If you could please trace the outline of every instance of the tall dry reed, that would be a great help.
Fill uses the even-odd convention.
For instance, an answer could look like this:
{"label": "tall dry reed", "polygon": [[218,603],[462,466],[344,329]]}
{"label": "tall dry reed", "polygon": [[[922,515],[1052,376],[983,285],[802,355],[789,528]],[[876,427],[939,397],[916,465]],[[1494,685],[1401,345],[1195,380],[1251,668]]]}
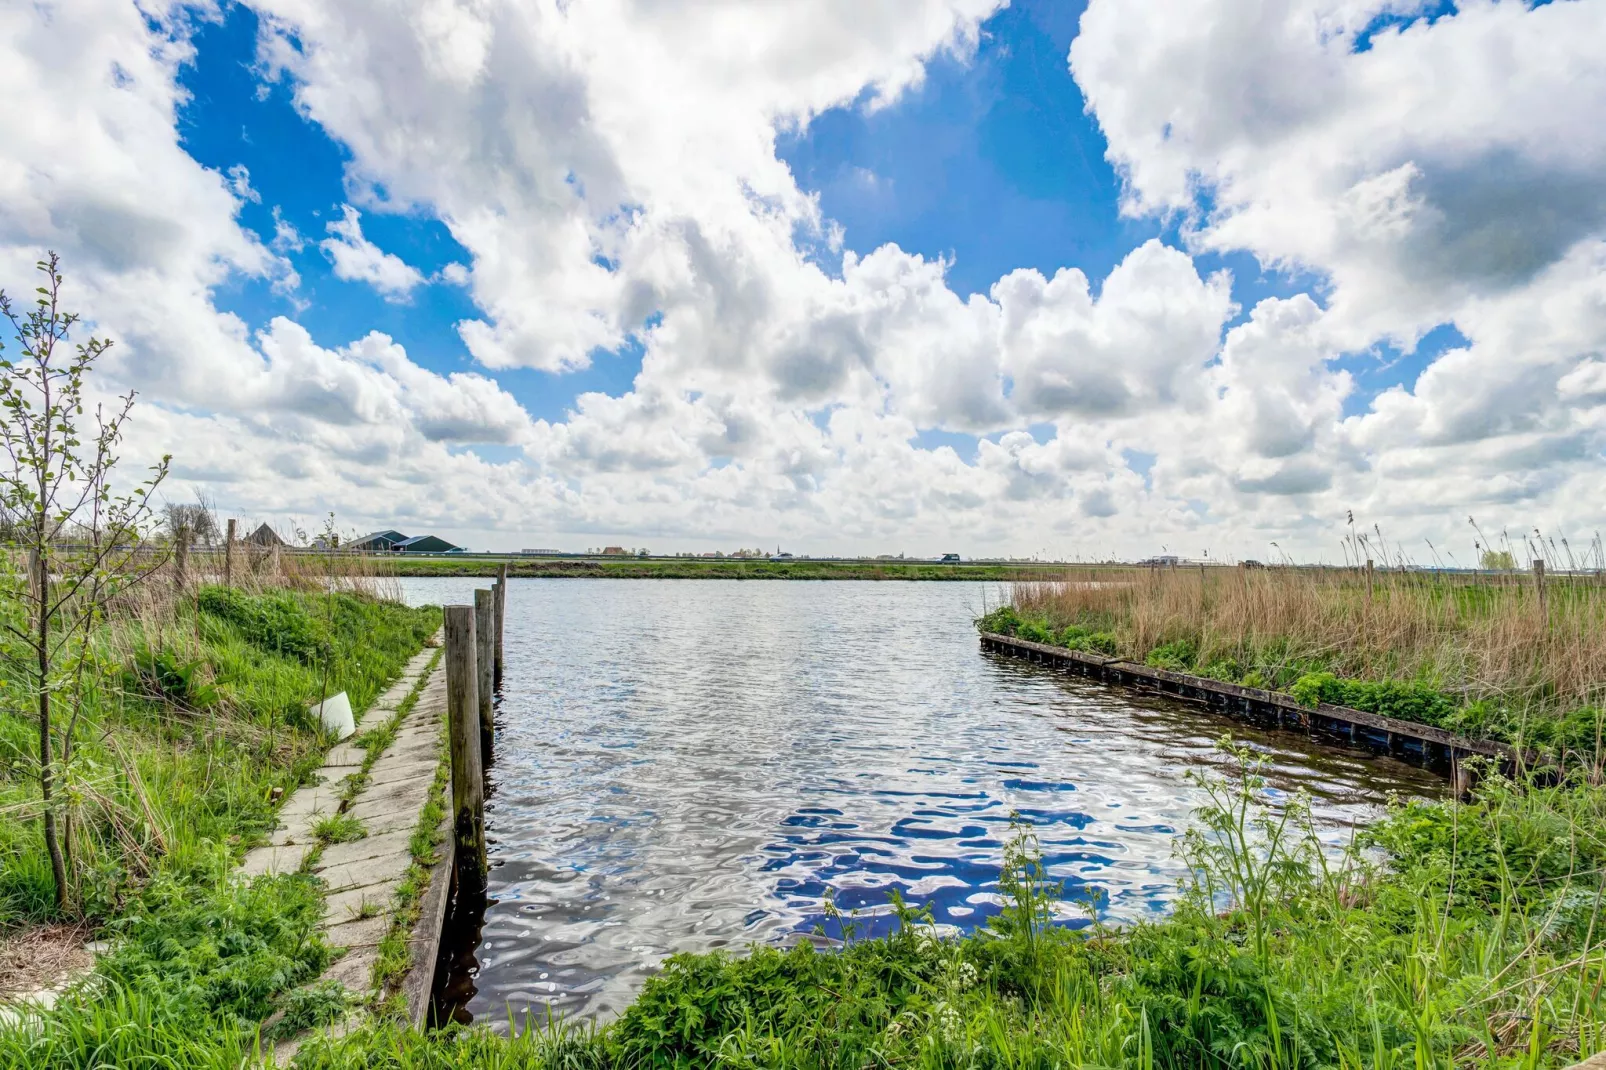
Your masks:
{"label": "tall dry reed", "polygon": [[1113,631],[1122,655],[1139,660],[1158,645],[1181,640],[1197,645],[1200,665],[1224,656],[1255,664],[1313,664],[1347,676],[1377,679],[1422,679],[1473,698],[1498,698],[1572,706],[1597,703],[1606,689],[1606,588],[1595,574],[1550,575],[1542,590],[1532,575],[1379,570],[1370,576],[1362,569],[1184,567],[1168,569],[1076,569],[1053,581],[1019,582],[1012,589],[1012,602],[1023,615],[1045,619],[1054,627],[1084,623]]}

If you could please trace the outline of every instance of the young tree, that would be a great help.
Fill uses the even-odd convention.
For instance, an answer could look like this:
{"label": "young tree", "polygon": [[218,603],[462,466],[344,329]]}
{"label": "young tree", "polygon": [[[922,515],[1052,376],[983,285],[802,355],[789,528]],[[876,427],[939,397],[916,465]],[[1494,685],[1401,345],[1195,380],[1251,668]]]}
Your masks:
{"label": "young tree", "polygon": [[[3,569],[5,641],[20,670],[13,681],[38,719],[38,770],[43,835],[55,882],[58,910],[70,910],[73,892],[70,825],[64,831],[60,790],[71,756],[73,733],[83,705],[94,631],[112,598],[159,566],[161,561],[136,561],[138,543],[151,514],[151,494],[167,473],[169,457],[151,468],[148,477],[125,492],[115,492],[111,479],[119,458],[117,452],[136,395],[131,391],[108,406],[93,405],[93,417],[86,419],[85,377],[111,344],[93,337],[78,345],[68,341],[78,317],[61,309],[59,259],[53,252],[36,266],[44,277],[32,309],[20,313],[0,290],[0,312],[10,325],[19,352],[0,355],[0,513],[11,518],[11,567]],[[19,577],[16,566],[24,559],[27,567]]]}

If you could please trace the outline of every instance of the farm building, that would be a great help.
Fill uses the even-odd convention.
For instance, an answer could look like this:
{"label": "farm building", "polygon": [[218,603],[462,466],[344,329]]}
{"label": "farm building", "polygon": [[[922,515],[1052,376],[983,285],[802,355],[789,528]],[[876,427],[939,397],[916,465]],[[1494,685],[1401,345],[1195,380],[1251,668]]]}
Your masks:
{"label": "farm building", "polygon": [[282,537],[267,523],[263,523],[256,529],[241,540],[243,543],[265,547],[281,547],[287,545]]}

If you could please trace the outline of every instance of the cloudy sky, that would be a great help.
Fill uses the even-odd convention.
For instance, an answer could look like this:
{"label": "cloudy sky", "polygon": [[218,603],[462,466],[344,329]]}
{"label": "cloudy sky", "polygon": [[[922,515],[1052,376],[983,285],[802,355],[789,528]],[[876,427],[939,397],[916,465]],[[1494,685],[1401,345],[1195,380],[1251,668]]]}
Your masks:
{"label": "cloudy sky", "polygon": [[1350,515],[1419,561],[1473,556],[1469,522],[1589,543],[1606,514],[1606,0],[1019,0],[282,0],[192,5],[147,0],[0,0],[0,285],[18,294],[43,249],[63,254],[74,301],[115,344],[101,385],[141,392],[130,457],[174,454],[173,499],[205,491],[231,516],[436,532],[484,549],[624,543],[665,551],[780,545],[797,552],[1011,553],[1096,558],[1172,553],[1337,560]]}

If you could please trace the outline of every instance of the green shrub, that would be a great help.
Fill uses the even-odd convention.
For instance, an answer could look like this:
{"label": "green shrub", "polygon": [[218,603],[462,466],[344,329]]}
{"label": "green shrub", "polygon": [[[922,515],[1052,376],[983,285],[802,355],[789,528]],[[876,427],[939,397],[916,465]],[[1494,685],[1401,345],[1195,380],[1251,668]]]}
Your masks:
{"label": "green shrub", "polygon": [[1097,631],[1089,627],[1078,625],[1070,625],[1063,629],[1056,640],[1057,645],[1084,652],[1113,656],[1117,653],[1116,640],[1113,633],[1105,631]]}
{"label": "green shrub", "polygon": [[248,641],[262,649],[296,658],[308,665],[321,659],[329,644],[327,633],[321,622],[313,618],[295,596],[286,592],[271,592],[258,595],[248,595],[233,588],[209,586],[199,592],[198,603],[201,610],[234,624]]}
{"label": "green shrub", "polygon": [[1197,648],[1191,640],[1182,639],[1163,644],[1152,649],[1145,658],[1145,663],[1151,667],[1180,672],[1191,672],[1197,655]]}
{"label": "green shrub", "polygon": [[1456,724],[1457,702],[1453,697],[1424,684],[1395,681],[1370,681],[1342,679],[1329,672],[1304,674],[1290,689],[1292,696],[1303,705],[1312,706],[1322,703],[1343,706],[1411,722],[1440,727],[1450,727]]}
{"label": "green shrub", "polygon": [[141,642],[135,649],[131,665],[124,673],[124,687],[128,692],[192,710],[200,710],[212,706],[218,699],[217,689],[207,681],[209,667],[204,659],[181,661],[174,652],[164,647],[153,648],[146,642]]}
{"label": "green shrub", "polygon": [[1209,678],[1232,683],[1238,683],[1243,681],[1246,675],[1243,667],[1237,659],[1230,657],[1216,658],[1205,666],[1197,670],[1199,675]]}
{"label": "green shrub", "polygon": [[153,882],[122,917],[110,923],[115,949],[100,961],[99,972],[112,983],[161,997],[166,1017],[199,1023],[253,1024],[269,1016],[278,993],[319,975],[331,959],[317,927],[323,909],[321,892],[311,877],[295,876],[261,877],[244,886],[226,881],[203,893],[190,881],[162,877]]}
{"label": "green shrub", "polygon": [[976,621],[977,628],[984,633],[1014,636],[1022,620],[1017,612],[1012,606],[1005,605],[992,610]]}

